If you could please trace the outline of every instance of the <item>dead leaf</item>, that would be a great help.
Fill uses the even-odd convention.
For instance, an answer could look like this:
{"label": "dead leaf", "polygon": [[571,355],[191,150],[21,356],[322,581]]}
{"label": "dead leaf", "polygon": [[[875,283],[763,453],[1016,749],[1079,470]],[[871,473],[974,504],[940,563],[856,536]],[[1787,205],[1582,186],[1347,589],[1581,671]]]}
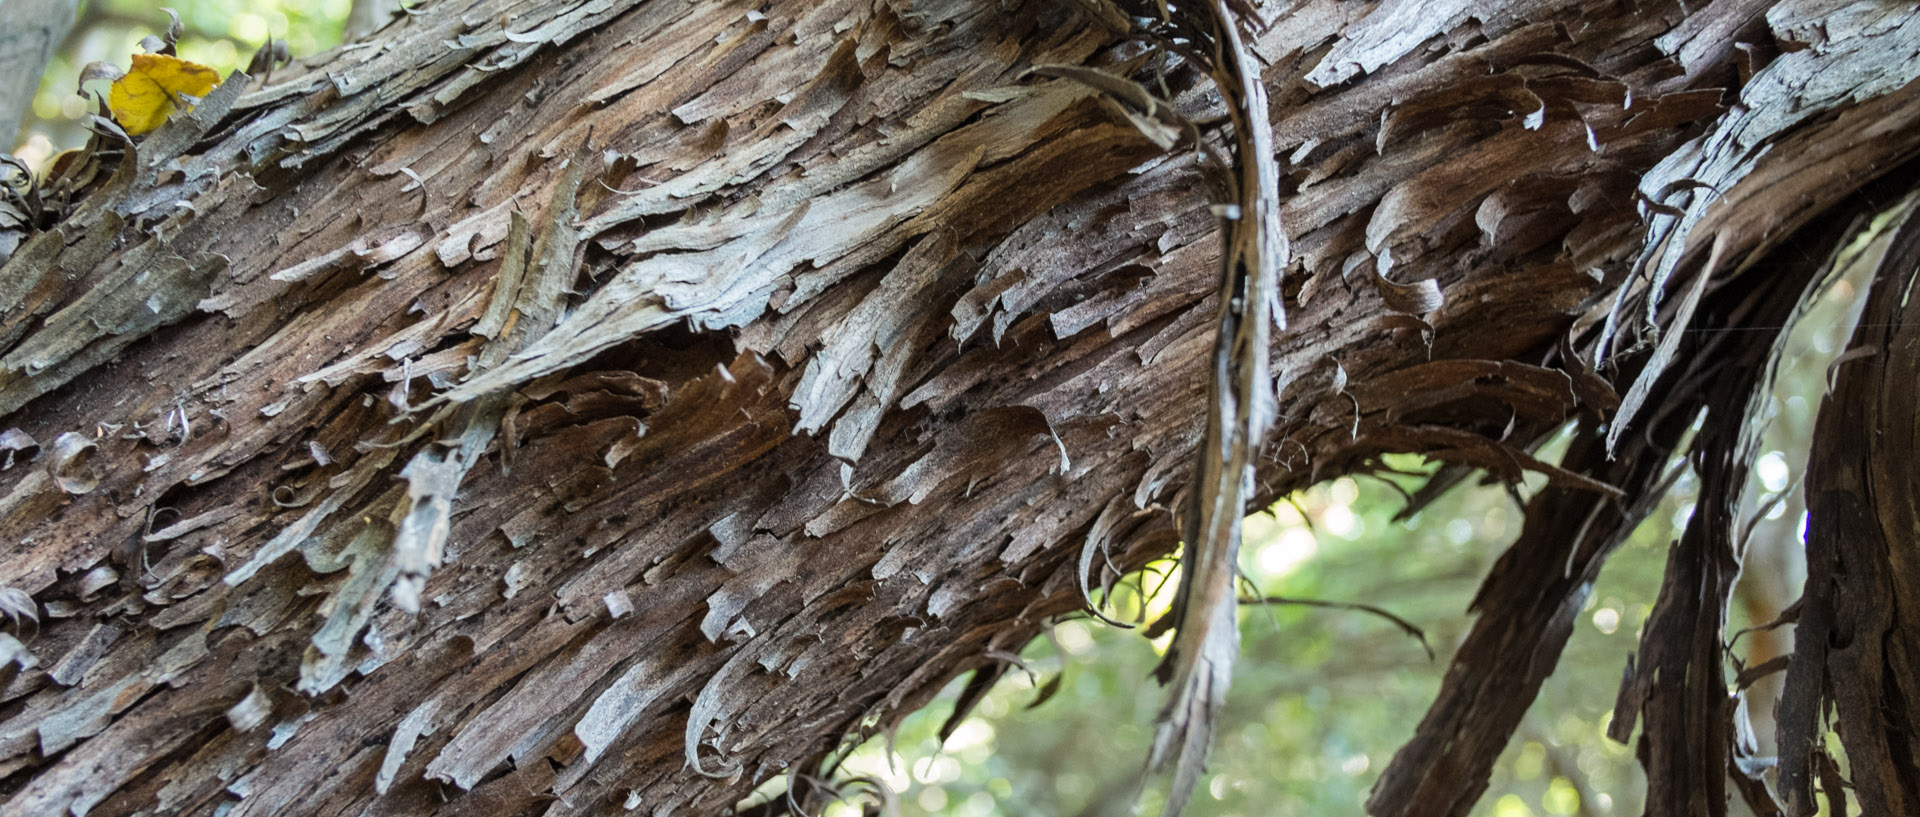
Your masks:
{"label": "dead leaf", "polygon": [[193,104],[219,84],[219,74],[210,67],[164,54],[135,54],[127,73],[113,82],[108,97],[108,104],[117,122],[133,137],[154,131],[178,110],[191,110]]}

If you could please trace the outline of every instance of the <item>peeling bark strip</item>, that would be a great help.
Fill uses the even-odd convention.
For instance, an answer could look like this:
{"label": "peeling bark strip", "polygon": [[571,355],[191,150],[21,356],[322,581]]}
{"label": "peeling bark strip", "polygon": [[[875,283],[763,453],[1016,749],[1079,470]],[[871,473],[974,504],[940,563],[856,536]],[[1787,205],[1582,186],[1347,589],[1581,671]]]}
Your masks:
{"label": "peeling bark strip", "polygon": [[[1677,548],[1638,659],[1629,663],[1609,734],[1626,743],[1636,723],[1645,722],[1641,757],[1648,766],[1649,812],[1660,814],[1725,814],[1725,778],[1741,783],[1755,758],[1734,740],[1746,717],[1729,703],[1720,672],[1726,603],[1740,557],[1736,514],[1760,427],[1752,418],[1763,407],[1786,332],[1839,253],[1892,191],[1911,185],[1916,169],[1910,166],[1781,241],[1787,249],[1764,258],[1747,274],[1723,279],[1697,310],[1692,335],[1651,394],[1662,411],[1611,451],[1603,428],[1583,422],[1560,465],[1622,489],[1619,496],[1571,484],[1551,484],[1528,503],[1521,535],[1494,565],[1471,606],[1480,616],[1455,656],[1434,706],[1379,779],[1367,803],[1371,813],[1383,815],[1464,815],[1479,800],[1495,762],[1556,664],[1604,561],[1657,506],[1681,471],[1669,465],[1683,453],[1702,474],[1703,496]],[[1742,792],[1758,814],[1770,814],[1764,786]],[[1686,449],[1680,447],[1704,413],[1704,429]]]}
{"label": "peeling bark strip", "polygon": [[[1754,234],[1781,234],[1781,209],[1759,206],[1766,200],[1785,202],[1790,195],[1815,196],[1824,174],[1809,173],[1796,156],[1769,156],[1770,151],[1825,129],[1836,137],[1850,132],[1820,128],[1814,120],[1846,105],[1868,99],[1905,96],[1920,74],[1920,18],[1908,12],[1856,4],[1837,10],[1832,3],[1788,3],[1767,10],[1766,21],[1783,52],[1740,88],[1740,105],[1721,118],[1708,133],[1661,161],[1640,182],[1639,193],[1654,215],[1647,243],[1635,265],[1635,279],[1645,273],[1650,279],[1645,288],[1624,288],[1601,336],[1600,351],[1611,355],[1620,322],[1636,320],[1626,306],[1639,300],[1644,343],[1658,342],[1651,358],[1622,400],[1620,419],[1609,433],[1609,445],[1616,445],[1676,350],[1680,333],[1658,329],[1685,326],[1699,303],[1698,294],[1722,263],[1745,267],[1778,243]],[[1684,262],[1699,266],[1691,285],[1670,284]],[[1659,313],[1669,290],[1687,293],[1664,321]],[[1701,28],[1738,25],[1708,13]],[[1893,117],[1911,122],[1917,115],[1910,101]],[[1703,230],[1712,240],[1690,241],[1694,230]],[[1802,224],[1788,212],[1784,227]],[[1782,180],[1792,186],[1783,192],[1774,186]],[[1864,126],[1877,130],[1889,124],[1883,121]],[[1735,206],[1714,206],[1724,196]],[[1848,142],[1863,141],[1860,135],[1849,135]]]}
{"label": "peeling bark strip", "polygon": [[[18,240],[0,282],[0,814],[712,814],[778,774],[820,775],[844,740],[886,729],[964,672],[992,669],[1095,587],[1174,549],[1179,495],[1220,500],[1191,522],[1229,536],[1241,507],[1407,450],[1507,477],[1545,469],[1569,505],[1540,522],[1541,537],[1642,512],[1677,424],[1704,388],[1682,329],[1743,326],[1798,295],[1775,250],[1920,150],[1913,53],[1915,13],[1901,6],[1750,0],[1640,8],[1566,2],[1357,4],[1336,0],[1263,8],[1227,83],[1207,82],[1198,54],[1146,60],[1101,3],[867,0],[448,0],[419,7],[368,42],[296,63],[264,84],[238,76],[135,145],[105,139],[61,188],[23,193],[0,231]],[[1595,527],[1542,556],[1512,555],[1482,593],[1482,622],[1432,716],[1375,793],[1376,814],[1411,809],[1395,781],[1467,746],[1446,814],[1466,809],[1512,724],[1484,714],[1491,694],[1525,709],[1613,535]],[[1635,433],[1551,470],[1526,451],[1576,414],[1594,436],[1628,383],[1649,383]],[[1190,154],[1162,152],[1176,139],[1241,150],[1237,218],[1222,221]],[[1709,715],[1702,689],[1643,689],[1648,724]],[[1687,672],[1719,677],[1711,597],[1696,629],[1679,630]],[[1673,580],[1717,588],[1720,551],[1704,550]],[[1124,80],[1119,101],[1072,78],[1090,71]],[[1224,686],[1226,653],[1202,639],[1207,680]],[[1209,387],[1217,347],[1233,350],[1226,390]],[[1265,378],[1278,398],[1270,432],[1255,421]],[[1220,460],[1206,486],[1188,477],[1200,451]],[[1126,87],[1152,88],[1160,106],[1128,106]],[[1250,487],[1233,460],[1259,441]],[[1196,758],[1205,733],[1190,728],[1177,742]],[[1548,579],[1538,595],[1502,589]],[[1524,655],[1525,681],[1501,681]]]}
{"label": "peeling bark strip", "polygon": [[[1255,10],[1231,11],[1225,0],[1214,0],[1198,13],[1182,7],[1176,16],[1163,3],[1159,25],[1146,31],[1170,52],[1195,57],[1221,95],[1234,127],[1233,170],[1221,180],[1231,199],[1214,207],[1222,222],[1216,329],[1205,408],[1207,421],[1186,491],[1180,528],[1184,542],[1181,584],[1168,618],[1177,630],[1156,676],[1171,690],[1158,718],[1148,766],[1173,772],[1163,813],[1172,817],[1183,810],[1203,772],[1216,721],[1225,704],[1239,645],[1237,584],[1241,521],[1255,492],[1255,462],[1276,418],[1276,385],[1268,370],[1272,328],[1286,325],[1279,279],[1289,253],[1276,199],[1280,185],[1265,89],[1245,42],[1244,25],[1261,23]],[[1154,116],[1149,120],[1127,114],[1149,139],[1166,128],[1172,107],[1131,85],[1098,81],[1104,74],[1082,74],[1083,80],[1138,93],[1135,102]],[[1197,135],[1197,129],[1185,120],[1181,133]],[[1150,10],[1141,4],[1130,13],[1142,17]],[[1170,133],[1154,141],[1165,147]]]}
{"label": "peeling bark strip", "polygon": [[1912,296],[1920,272],[1920,223],[1909,200],[1895,225],[1859,323],[1818,420],[1808,478],[1808,580],[1779,721],[1783,814],[1802,817],[1817,812],[1813,783],[1817,763],[1831,806],[1844,810],[1844,793],[1829,786],[1823,719],[1830,716],[1844,726],[1838,732],[1852,771],[1851,785],[1865,814],[1905,814],[1920,809],[1920,690],[1914,687],[1920,671],[1920,563],[1912,534],[1920,525],[1915,506],[1916,407],[1916,333],[1920,333],[1920,304]]}

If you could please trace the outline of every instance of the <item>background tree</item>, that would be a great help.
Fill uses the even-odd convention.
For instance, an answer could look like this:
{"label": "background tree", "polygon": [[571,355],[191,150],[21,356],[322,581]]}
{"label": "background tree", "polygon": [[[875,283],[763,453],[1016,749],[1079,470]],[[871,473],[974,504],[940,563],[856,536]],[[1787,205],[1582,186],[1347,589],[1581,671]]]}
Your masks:
{"label": "background tree", "polygon": [[[416,8],[363,42],[221,89],[135,144],[102,121],[94,147],[55,178],[19,185],[7,229],[21,241],[0,273],[0,398],[11,465],[0,474],[9,632],[0,695],[3,813],[670,813],[719,811],[786,772],[794,805],[817,800],[847,737],[882,731],[969,670],[963,713],[1034,636],[1175,545],[1172,520],[1201,429],[1219,247],[1206,172],[1167,125],[1184,118],[1221,142],[1223,102],[1187,63],[1115,32],[1107,4],[862,3],[441,3]],[[1269,94],[1291,263],[1270,362],[1282,400],[1256,484],[1262,502],[1341,474],[1387,471],[1389,452],[1416,452],[1446,463],[1415,502],[1481,467],[1506,480],[1545,473],[1515,544],[1493,567],[1432,712],[1373,789],[1374,814],[1464,814],[1557,658],[1602,563],[1664,496],[1673,456],[1689,452],[1701,496],[1618,702],[1614,735],[1639,738],[1651,813],[1721,814],[1730,769],[1748,801],[1765,805],[1724,675],[1724,613],[1742,552],[1736,521],[1776,336],[1864,223],[1910,188],[1918,22],[1904,9],[1810,3],[1480,8],[1326,3],[1272,10],[1248,34]],[[1818,745],[1820,699],[1836,688],[1857,792],[1871,813],[1904,813],[1911,725],[1871,714],[1911,712],[1899,601],[1912,587],[1895,536],[1875,550],[1817,540],[1808,605],[1828,639],[1801,640],[1782,715],[1781,797],[1793,814],[1840,774]],[[1901,444],[1853,441],[1815,468],[1865,470],[1823,482],[1813,530],[1902,529],[1898,510],[1845,499],[1899,496]],[[1839,370],[1844,394],[1897,394],[1901,358]],[[1911,424],[1911,401],[1878,398],[1874,425],[1826,421],[1822,437]],[[1081,64],[1143,83],[1096,90],[1026,69]],[[1899,285],[1885,285],[1863,333],[1897,325]],[[1558,467],[1529,453],[1572,418],[1576,427]],[[1897,214],[1882,245],[1897,272],[1912,237]]]}

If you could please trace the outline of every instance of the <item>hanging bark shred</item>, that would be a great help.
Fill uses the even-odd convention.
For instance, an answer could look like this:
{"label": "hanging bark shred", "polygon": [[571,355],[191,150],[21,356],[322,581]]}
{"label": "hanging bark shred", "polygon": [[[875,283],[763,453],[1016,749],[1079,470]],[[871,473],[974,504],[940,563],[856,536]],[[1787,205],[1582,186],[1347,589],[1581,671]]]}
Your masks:
{"label": "hanging bark shred", "polygon": [[1920,330],[1920,306],[1912,296],[1920,272],[1920,221],[1910,199],[1890,226],[1891,240],[1879,263],[1850,347],[1878,350],[1842,364],[1818,418],[1808,477],[1808,579],[1779,717],[1780,791],[1788,817],[1805,817],[1816,812],[1814,780],[1819,779],[1830,801],[1845,804],[1826,746],[1826,717],[1835,719],[1850,771],[1849,782],[1865,814],[1905,814],[1920,809],[1920,755],[1915,754],[1915,736],[1920,734],[1920,696],[1912,685],[1920,670],[1915,612],[1920,604],[1920,566],[1910,533],[1918,523],[1912,501],[1916,450],[1915,382],[1920,372],[1915,336]]}
{"label": "hanging bark shred", "polygon": [[[1156,676],[1170,688],[1169,700],[1160,712],[1148,764],[1154,770],[1173,770],[1164,813],[1171,817],[1182,812],[1203,772],[1216,721],[1225,703],[1239,646],[1236,584],[1241,521],[1254,494],[1255,460],[1276,418],[1276,386],[1268,367],[1271,331],[1286,326],[1279,281],[1289,255],[1277,198],[1280,186],[1264,84],[1241,27],[1260,22],[1253,9],[1230,9],[1226,0],[1215,0],[1197,12],[1183,6],[1176,15],[1161,3],[1158,23],[1147,30],[1173,54],[1196,57],[1224,99],[1234,128],[1232,168],[1221,181],[1231,200],[1216,205],[1222,241],[1217,323],[1205,407],[1207,418],[1182,511],[1182,579],[1168,618],[1176,632]],[[1040,68],[1040,73],[1074,79],[1122,102],[1121,114],[1164,150],[1188,135],[1199,141],[1195,127],[1140,84],[1102,72],[1064,66]],[[1146,16],[1151,10],[1096,2],[1093,16],[1105,22]],[[1083,551],[1082,571],[1093,550]]]}
{"label": "hanging bark shred", "polygon": [[1163,814],[1179,815],[1201,776],[1217,719],[1224,705],[1239,647],[1237,592],[1240,523],[1254,497],[1254,462],[1276,418],[1276,386],[1268,365],[1271,331],[1284,326],[1285,312],[1279,296],[1281,272],[1288,260],[1288,247],[1280,218],[1279,183],[1264,85],[1256,62],[1244,42],[1243,25],[1250,24],[1222,0],[1213,0],[1200,18],[1182,21],[1184,31],[1205,34],[1190,41],[1194,48],[1208,50],[1208,69],[1225,102],[1234,126],[1232,203],[1224,207],[1217,325],[1205,409],[1207,418],[1184,508],[1182,582],[1174,601],[1175,636],[1156,675],[1171,691],[1159,716],[1148,764],[1174,773]]}
{"label": "hanging bark shred", "polygon": [[[1759,358],[1719,341],[1696,350],[1686,329],[1757,326],[1808,272],[1776,258],[1812,224],[1840,230],[1875,177],[1908,185],[1920,127],[1913,11],[1896,5],[1738,0],[1650,12],[1574,2],[1200,4],[824,0],[479,0],[424,4],[359,46],[295,60],[264,84],[236,74],[185,114],[134,141],[102,119],[82,160],[5,198],[0,280],[0,582],[0,814],[710,814],[785,776],[792,810],[817,814],[844,742],[884,732],[967,671],[991,677],[1052,621],[1185,538],[1192,554],[1157,753],[1190,791],[1232,658],[1231,591],[1234,519],[1247,507],[1406,449],[1510,476],[1532,469],[1552,477],[1521,540],[1486,582],[1477,625],[1431,715],[1374,792],[1374,813],[1462,814],[1559,651],[1586,582],[1668,476],[1663,464],[1696,410],[1736,415]],[[1719,677],[1719,589],[1730,572],[1726,543],[1702,532],[1676,550],[1672,595],[1627,686],[1663,789],[1724,773],[1739,737],[1711,683],[1673,687],[1670,674]],[[1132,28],[1177,17],[1213,34],[1171,60],[1145,53]],[[1529,454],[1548,433],[1585,411],[1574,456],[1554,468]],[[1224,197],[1182,144],[1233,153]],[[1603,416],[1620,391],[1644,382],[1629,424]],[[1728,741],[1687,760],[1676,748],[1705,734]],[[1825,781],[1838,775],[1822,754],[1794,764]]]}
{"label": "hanging bark shred", "polygon": [[[1748,428],[1754,394],[1765,394],[1768,372],[1805,291],[1821,282],[1839,248],[1859,231],[1856,218],[1885,204],[1885,188],[1856,198],[1785,240],[1793,250],[1766,259],[1750,274],[1725,281],[1695,314],[1701,316],[1653,394],[1662,410],[1610,451],[1604,430],[1592,415],[1583,420],[1560,466],[1621,488],[1623,496],[1551,484],[1528,503],[1521,534],[1494,565],[1471,606],[1480,616],[1457,652],[1434,705],[1379,778],[1367,806],[1376,815],[1465,815],[1483,792],[1495,762],[1551,672],[1607,556],[1655,509],[1680,471],[1669,463],[1686,453],[1703,473],[1703,497],[1680,544],[1640,657],[1630,662],[1610,734],[1625,743],[1639,717],[1648,721],[1649,803],[1686,805],[1673,813],[1708,814],[1725,796],[1712,794],[1730,769],[1735,712],[1717,683],[1728,586],[1736,560],[1733,515],[1751,455],[1751,438],[1722,439],[1716,434]],[[1704,411],[1710,433],[1686,439]],[[1640,709],[1651,696],[1663,700],[1659,713]],[[1703,685],[1698,697],[1679,700],[1693,684]],[[1700,725],[1712,725],[1712,734],[1689,734]],[[1729,333],[1735,319],[1747,328]],[[1740,423],[1712,422],[1731,415]]]}

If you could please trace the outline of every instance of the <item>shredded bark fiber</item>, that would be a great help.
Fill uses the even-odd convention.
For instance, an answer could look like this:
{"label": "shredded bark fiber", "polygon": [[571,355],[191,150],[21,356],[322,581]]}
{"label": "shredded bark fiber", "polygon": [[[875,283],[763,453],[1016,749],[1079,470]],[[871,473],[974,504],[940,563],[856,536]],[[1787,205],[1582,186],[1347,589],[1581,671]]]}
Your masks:
{"label": "shredded bark fiber", "polygon": [[[1740,0],[1706,3],[1233,2],[1245,48],[1230,60],[1144,46],[1130,33],[1158,4],[973,0],[448,0],[421,4],[360,44],[297,61],[263,81],[236,74],[185,114],[132,144],[104,131],[65,179],[0,204],[0,545],[0,815],[717,814],[769,779],[792,774],[795,806],[815,814],[837,749],[887,728],[969,670],[990,682],[1024,643],[1181,539],[1172,507],[1213,528],[1290,491],[1410,451],[1512,480],[1530,468],[1550,475],[1520,539],[1492,572],[1435,708],[1375,787],[1372,814],[1463,815],[1559,652],[1592,575],[1655,498],[1694,415],[1709,421],[1688,450],[1712,498],[1674,552],[1660,607],[1621,694],[1619,737],[1639,723],[1653,814],[1719,815],[1740,753],[1723,671],[1724,594],[1741,558],[1727,524],[1751,451],[1742,423],[1773,356],[1766,336],[1684,330],[1784,325],[1856,220],[1911,188],[1920,140],[1920,14],[1899,4]],[[1807,608],[1830,636],[1794,657],[1792,736],[1815,735],[1825,694],[1843,724],[1914,711],[1905,540],[1818,536]],[[1907,449],[1822,422],[1832,482],[1813,498],[1816,529],[1849,532],[1902,519]],[[1903,719],[1847,733],[1857,796],[1897,813],[1913,808],[1913,730]],[[1892,355],[1840,369],[1841,387],[1891,427],[1912,425],[1912,362]],[[1782,758],[1782,809],[1800,815],[1833,761],[1807,753]],[[1273,303],[1255,306],[1245,229],[1270,223]],[[1572,455],[1555,467],[1528,452],[1568,421],[1580,424]],[[1194,147],[1231,159],[1240,187],[1224,191]],[[1217,377],[1222,325],[1234,322],[1235,360]],[[1204,729],[1173,739],[1204,752]]]}

